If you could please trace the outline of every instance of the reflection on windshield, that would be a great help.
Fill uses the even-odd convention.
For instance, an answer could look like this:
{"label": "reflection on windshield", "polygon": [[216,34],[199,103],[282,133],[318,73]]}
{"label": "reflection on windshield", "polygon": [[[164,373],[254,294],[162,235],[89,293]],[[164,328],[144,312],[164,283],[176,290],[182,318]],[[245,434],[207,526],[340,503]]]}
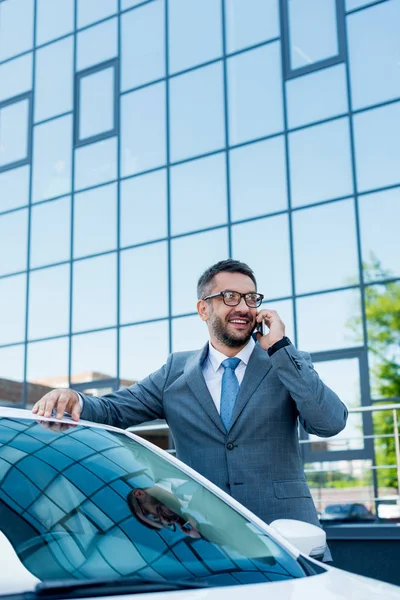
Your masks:
{"label": "reflection on windshield", "polygon": [[65,431],[47,429],[35,421],[3,418],[0,422],[0,528],[8,538],[25,567],[41,580],[78,578],[82,579],[131,576],[164,580],[196,578],[211,585],[229,585],[291,579],[305,576],[297,562],[265,534],[209,491],[166,460],[127,436],[103,429],[77,425]]}

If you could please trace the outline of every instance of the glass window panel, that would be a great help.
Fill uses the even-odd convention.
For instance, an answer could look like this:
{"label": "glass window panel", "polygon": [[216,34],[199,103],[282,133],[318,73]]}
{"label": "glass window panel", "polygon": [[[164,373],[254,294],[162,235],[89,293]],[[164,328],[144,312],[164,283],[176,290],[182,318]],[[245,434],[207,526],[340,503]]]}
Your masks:
{"label": "glass window panel", "polygon": [[30,272],[29,306],[28,335],[29,339],[36,339],[65,334],[68,333],[69,327],[70,283],[70,265],[62,265],[60,266],[42,269]]}
{"label": "glass window panel", "polygon": [[[169,329],[167,320],[158,322],[120,328],[120,379],[139,381],[154,371],[158,369],[165,363],[169,353]],[[122,386],[127,384],[121,382]],[[156,345],[153,340],[157,340]]]}
{"label": "glass window panel", "polygon": [[[255,272],[259,291],[264,294],[266,298],[277,298],[291,295],[291,277],[289,241],[288,218],[286,214],[237,225],[232,227],[232,257],[249,264]],[[266,242],[269,248],[279,248],[279,252],[275,252],[274,259],[266,268],[264,259]]]}
{"label": "glass window panel", "polygon": [[290,129],[296,127],[321,120],[348,112],[347,89],[345,68],[343,63],[329,68],[320,70],[298,77],[286,81],[287,93],[288,119]]}
{"label": "glass window panel", "polygon": [[354,9],[373,4],[376,2],[379,2],[379,0],[345,0],[345,5],[346,11],[354,10]]}
{"label": "glass window panel", "polygon": [[40,342],[28,343],[27,368],[27,381],[30,383],[27,387],[27,402],[29,408],[36,402],[45,394],[55,388],[68,387],[69,341],[68,337]]}
{"label": "glass window panel", "polygon": [[74,195],[74,258],[115,249],[117,244],[117,191],[116,184],[102,186],[93,190]]}
{"label": "glass window panel", "polygon": [[13,97],[24,93],[32,89],[32,53],[28,54],[7,62],[0,65],[0,102]]}
{"label": "glass window panel", "polygon": [[161,166],[166,163],[166,116],[165,83],[160,83],[123,96],[121,100],[121,145],[122,177]]}
{"label": "glass window panel", "polygon": [[229,115],[229,141],[231,145],[238,144],[253,139],[269,135],[284,129],[283,122],[280,43],[274,43],[263,47],[243,53],[228,59],[228,93]]}
{"label": "glass window panel", "polygon": [[353,191],[348,119],[344,118],[289,134],[290,168],[290,173],[292,188],[292,205],[297,206],[315,203],[321,201],[351,195]]}
{"label": "glass window panel", "polygon": [[299,2],[288,2],[289,37],[290,41],[290,59],[291,69],[296,69],[328,58],[337,55],[339,50],[338,44],[336,14],[336,0],[303,0]]}
{"label": "glass window panel", "polygon": [[226,41],[228,53],[237,51],[243,48],[257,44],[275,37],[278,37],[280,33],[278,0],[225,0]]}
{"label": "glass window panel", "polygon": [[2,167],[27,158],[28,148],[29,99],[24,100],[0,107],[0,168]]}
{"label": "glass window panel", "polygon": [[0,216],[0,275],[21,271],[27,269],[27,250],[28,228],[28,213],[27,209],[23,209]]}
{"label": "glass window panel", "polygon": [[69,115],[41,125],[34,128],[33,182],[33,202],[68,194],[71,189],[71,167],[72,145],[72,117]]}
{"label": "glass window panel", "polygon": [[196,315],[180,318],[174,318],[172,321],[172,351],[175,352],[197,350],[203,347],[209,338],[208,333],[208,329],[205,323]]}
{"label": "glass window panel", "polygon": [[361,320],[361,302],[360,293],[358,289],[321,294],[297,299],[297,320],[298,342],[299,349],[309,352],[330,350],[363,345],[363,339]]}
{"label": "glass window panel", "polygon": [[233,221],[254,217],[287,209],[287,194],[285,150],[284,137],[280,136],[269,140],[247,145],[230,151],[230,183],[231,217]]}
{"label": "glass window panel", "polygon": [[71,377],[75,382],[82,381],[88,381],[99,378],[104,375],[111,377],[116,377],[116,359],[117,355],[116,338],[116,329],[82,335],[76,335],[72,337],[72,356]]}
{"label": "glass window panel", "polygon": [[136,87],[165,76],[165,26],[164,19],[165,13],[164,0],[149,3],[135,10],[121,15],[121,50],[122,54],[121,67],[121,89],[126,90]]}
{"label": "glass window panel", "polygon": [[[400,249],[399,225],[400,221],[400,189],[394,189],[385,192],[367,195],[359,197],[359,209],[361,232],[362,255],[363,259],[365,280],[370,281],[383,278],[382,271],[386,277],[400,277],[400,265],[399,261]],[[375,262],[379,263],[379,270],[373,267]]]}
{"label": "glass window panel", "polygon": [[67,34],[74,30],[74,0],[37,0],[36,31],[36,44],[39,45]]}
{"label": "glass window panel", "polygon": [[354,115],[354,132],[356,153],[357,179],[359,192],[371,189],[400,183],[400,173],[399,169],[400,157],[400,146],[398,142],[400,137],[400,102],[387,106],[358,114]]}
{"label": "glass window panel", "polygon": [[81,28],[114,14],[118,11],[118,0],[96,0],[96,3],[91,0],[78,0],[77,4],[78,16],[78,27]]}
{"label": "glass window panel", "polygon": [[75,165],[75,189],[82,189],[117,179],[117,139],[114,137],[95,143],[86,145],[75,150],[75,156],[76,160]]}
{"label": "glass window panel", "polygon": [[172,306],[174,315],[196,312],[197,296],[197,282],[202,273],[213,264],[228,257],[228,240],[226,227],[213,231],[181,237],[171,241],[172,289]]}
{"label": "glass window panel", "polygon": [[139,4],[143,3],[143,0],[121,0],[121,10],[136,6]]}
{"label": "glass window panel", "polygon": [[4,60],[18,54],[31,49],[33,45],[33,20],[34,0],[9,0],[0,4],[0,61]]}
{"label": "glass window panel", "polygon": [[21,383],[24,379],[24,345],[19,345],[0,348],[0,367],[1,397],[1,405],[6,406],[9,404],[13,405],[22,402],[22,392],[23,388]]}
{"label": "glass window panel", "polygon": [[120,243],[122,247],[166,237],[167,233],[167,186],[166,171],[163,169],[155,172],[122,181],[120,185],[121,198],[120,203]]}
{"label": "glass window panel", "polygon": [[117,310],[116,303],[117,297],[116,264],[116,254],[112,254],[78,261],[73,264],[73,331],[83,331],[115,325]]}
{"label": "glass window panel", "polygon": [[[354,201],[350,199],[308,209],[293,212],[294,259],[295,263],[296,293],[304,293],[355,284],[359,281]],[[340,232],[340,243],[338,243],[338,232]]]}
{"label": "glass window panel", "polygon": [[30,168],[28,165],[15,169],[7,170],[0,174],[0,212],[1,212],[29,204],[29,188]]}
{"label": "glass window panel", "polygon": [[79,115],[79,139],[82,140],[114,129],[114,119],[115,71],[114,67],[110,67],[80,78]]}
{"label": "glass window panel", "polygon": [[267,301],[262,304],[260,309],[269,308],[277,311],[277,312],[285,325],[285,333],[291,340],[295,340],[294,326],[293,305],[293,300],[282,300],[280,301],[274,301],[272,305]]}
{"label": "glass window panel", "polygon": [[30,264],[31,268],[39,267],[50,264],[69,260],[70,256],[71,236],[70,226],[71,214],[71,201],[69,196],[58,200],[43,203],[32,207],[31,214],[30,260]]}
{"label": "glass window panel", "polygon": [[[172,235],[227,223],[226,159],[225,153],[185,163],[172,168],[171,173],[171,229]],[[197,210],[201,205],[201,211]]]}
{"label": "glass window panel", "polygon": [[170,80],[170,100],[171,158],[173,162],[192,156],[199,155],[225,147],[224,116],[223,70],[221,62],[208,67],[202,68]]}
{"label": "glass window panel", "polygon": [[168,266],[167,243],[162,242],[132,249],[121,252],[121,322],[125,323],[141,321],[168,316]]}
{"label": "glass window panel", "polygon": [[36,54],[35,93],[35,121],[40,121],[65,112],[72,110],[73,104],[73,38],[72,36],[57,42],[46,46],[38,50]]}
{"label": "glass window panel", "polygon": [[6,344],[24,341],[25,337],[26,290],[26,275],[19,275],[0,279],[0,344]]}
{"label": "glass window panel", "polygon": [[169,63],[171,72],[177,72],[222,56],[222,38],[221,3],[214,0],[203,0],[199,2],[195,0],[169,0],[168,18],[169,40]]}
{"label": "glass window panel", "polygon": [[87,68],[118,56],[117,27],[117,19],[114,18],[78,33],[77,38],[77,72]]}

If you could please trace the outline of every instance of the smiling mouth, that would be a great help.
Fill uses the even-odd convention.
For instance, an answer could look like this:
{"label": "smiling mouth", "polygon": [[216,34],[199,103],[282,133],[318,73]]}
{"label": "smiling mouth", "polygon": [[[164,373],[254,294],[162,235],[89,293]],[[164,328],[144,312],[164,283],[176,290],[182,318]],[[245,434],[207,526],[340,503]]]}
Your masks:
{"label": "smiling mouth", "polygon": [[237,327],[244,327],[249,325],[250,321],[246,319],[241,319],[238,318],[234,319],[230,319],[229,322],[230,323]]}

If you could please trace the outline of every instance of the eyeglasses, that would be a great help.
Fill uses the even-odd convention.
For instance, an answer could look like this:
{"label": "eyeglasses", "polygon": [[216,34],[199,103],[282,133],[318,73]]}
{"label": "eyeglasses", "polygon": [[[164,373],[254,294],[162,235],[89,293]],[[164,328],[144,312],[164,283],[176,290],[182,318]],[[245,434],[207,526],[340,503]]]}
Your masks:
{"label": "eyeglasses", "polygon": [[242,293],[234,291],[229,290],[225,290],[205,297],[204,296],[203,300],[208,300],[217,297],[221,296],[225,305],[230,306],[236,306],[240,304],[242,298],[244,298],[246,305],[251,308],[255,308],[260,306],[265,295],[256,292]]}

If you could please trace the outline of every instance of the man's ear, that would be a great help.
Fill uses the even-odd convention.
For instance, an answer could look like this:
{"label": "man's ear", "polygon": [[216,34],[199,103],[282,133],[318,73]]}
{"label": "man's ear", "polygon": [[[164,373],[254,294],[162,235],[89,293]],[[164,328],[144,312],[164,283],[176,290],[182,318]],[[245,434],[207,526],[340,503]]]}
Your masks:
{"label": "man's ear", "polygon": [[207,301],[203,300],[199,300],[197,303],[197,310],[200,317],[203,321],[207,321],[208,319],[208,305]]}

